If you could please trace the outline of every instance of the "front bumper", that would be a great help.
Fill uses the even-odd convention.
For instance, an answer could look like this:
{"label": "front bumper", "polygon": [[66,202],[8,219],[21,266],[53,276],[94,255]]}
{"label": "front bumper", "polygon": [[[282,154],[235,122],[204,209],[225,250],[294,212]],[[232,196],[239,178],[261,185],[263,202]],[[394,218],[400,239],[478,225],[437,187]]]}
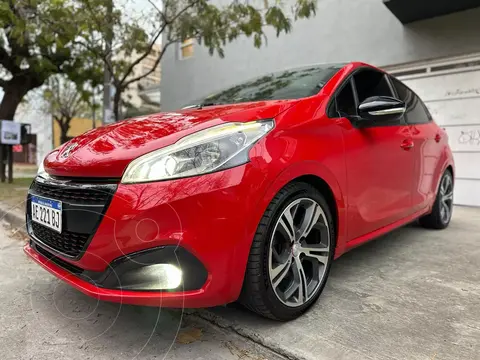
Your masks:
{"label": "front bumper", "polygon": [[125,304],[152,306],[167,307],[173,308],[178,307],[182,308],[185,307],[191,308],[208,306],[208,302],[204,303],[202,301],[204,290],[202,289],[191,291],[177,292],[171,293],[167,292],[141,291],[128,291],[120,289],[108,289],[100,287],[79,277],[59,266],[33,249],[28,243],[24,248],[24,252],[37,263],[52,274],[88,296],[101,300]]}
{"label": "front bumper", "polygon": [[[119,184],[94,234],[79,257],[73,258],[47,248],[32,235],[33,246],[26,245],[25,252],[48,271],[88,295],[98,299],[131,304],[171,307],[206,307],[219,305],[235,301],[240,293],[251,243],[263,210],[256,208],[257,197],[264,193],[267,183],[264,175],[249,163],[229,170],[197,177],[145,184]],[[195,283],[196,285],[168,291],[132,291],[114,287],[91,278],[91,274],[105,273],[118,260],[143,251],[163,247],[180,248],[197,260],[205,271],[205,276],[198,270],[189,271],[185,276],[203,279],[200,281],[184,281],[183,285]],[[53,261],[35,249],[36,245],[52,254],[61,261]],[[88,278],[74,272],[79,268]]]}

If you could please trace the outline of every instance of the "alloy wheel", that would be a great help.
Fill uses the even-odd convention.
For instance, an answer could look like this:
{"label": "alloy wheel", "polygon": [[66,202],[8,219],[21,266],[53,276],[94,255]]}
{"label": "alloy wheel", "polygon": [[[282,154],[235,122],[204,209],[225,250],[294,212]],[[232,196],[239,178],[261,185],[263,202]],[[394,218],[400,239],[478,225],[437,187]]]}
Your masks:
{"label": "alloy wheel", "polygon": [[275,225],[270,242],[268,261],[269,278],[275,294],[284,305],[291,307],[298,307],[309,301],[317,292],[324,280],[330,256],[330,231],[324,211],[317,202],[309,198],[300,198],[290,203],[281,214]]}
{"label": "alloy wheel", "polygon": [[440,187],[440,216],[442,223],[447,224],[450,220],[452,212],[453,200],[453,181],[451,176],[448,172],[443,178]]}

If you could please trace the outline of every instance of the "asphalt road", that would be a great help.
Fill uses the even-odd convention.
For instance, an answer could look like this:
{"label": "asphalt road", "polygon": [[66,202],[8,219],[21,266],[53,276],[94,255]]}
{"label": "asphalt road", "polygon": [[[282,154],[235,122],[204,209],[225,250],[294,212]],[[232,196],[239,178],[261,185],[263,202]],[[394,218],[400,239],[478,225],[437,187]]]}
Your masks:
{"label": "asphalt road", "polygon": [[263,319],[235,306],[204,310],[188,316],[181,312],[97,302],[70,288],[28,260],[21,251],[21,235],[12,236],[11,230],[0,229],[0,359],[7,359],[165,359],[275,359],[286,358],[307,360],[356,359],[423,359],[427,360],[452,359],[480,359],[480,209],[456,207],[450,228],[443,231],[431,231],[412,225],[358,248],[343,256],[334,263],[327,287],[316,305],[302,317],[289,323],[278,323]]}

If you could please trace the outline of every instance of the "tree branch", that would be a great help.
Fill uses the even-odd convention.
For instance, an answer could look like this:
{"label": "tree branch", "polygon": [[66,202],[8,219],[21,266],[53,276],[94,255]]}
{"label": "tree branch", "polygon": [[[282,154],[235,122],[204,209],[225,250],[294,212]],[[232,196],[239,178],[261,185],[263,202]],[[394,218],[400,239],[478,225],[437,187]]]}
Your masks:
{"label": "tree branch", "polygon": [[[129,67],[122,78],[119,83],[122,85],[131,73],[136,65],[137,65],[149,55],[154,45],[167,26],[173,23],[188,10],[193,7],[201,1],[199,0],[195,0],[190,3],[186,6],[180,11],[170,20],[168,20],[163,12],[150,0],[148,2],[154,6],[164,19],[164,23],[149,45],[148,49],[143,54],[143,55],[136,59]],[[125,84],[125,88],[130,84],[139,80],[147,76],[155,71],[160,61],[163,56],[165,49],[173,42],[169,42],[164,48],[157,59],[154,65],[147,73],[137,77],[129,81]]]}
{"label": "tree branch", "polygon": [[182,15],[188,10],[199,3],[201,1],[199,0],[195,0],[183,9],[177,13],[178,14],[174,16],[173,19],[169,20],[168,23],[173,23]]}
{"label": "tree branch", "polygon": [[83,47],[90,52],[96,57],[97,57],[101,58],[104,64],[106,64],[108,70],[113,78],[115,79],[115,76],[112,64],[108,53],[107,54],[103,52],[98,52],[94,47],[90,47],[89,45],[84,43],[80,41],[74,41],[73,44],[82,46]]}
{"label": "tree branch", "polygon": [[9,55],[5,48],[4,48],[0,46],[0,62],[4,68],[8,70],[12,75],[21,71],[20,67],[17,66],[13,60],[13,56]]}
{"label": "tree branch", "polygon": [[119,83],[122,84],[127,78],[131,73],[136,65],[137,65],[149,55],[153,48],[153,47],[158,39],[165,29],[167,25],[167,23],[165,23],[159,30],[155,36],[150,43],[146,51],[138,58],[133,62],[132,62],[128,68],[125,72],[123,77],[122,78]]}
{"label": "tree branch", "polygon": [[[163,22],[166,23],[167,23],[167,19],[165,13],[161,10],[159,8],[152,0],[148,0],[148,1],[154,8],[162,18]],[[165,6],[167,6],[167,0],[166,2],[165,0]]]}
{"label": "tree branch", "polygon": [[146,77],[155,71],[163,56],[167,48],[172,44],[177,42],[175,39],[174,41],[170,41],[166,44],[165,45],[159,55],[154,65],[150,70],[143,74],[131,79],[124,84],[124,88],[128,87],[129,85],[142,79]]}

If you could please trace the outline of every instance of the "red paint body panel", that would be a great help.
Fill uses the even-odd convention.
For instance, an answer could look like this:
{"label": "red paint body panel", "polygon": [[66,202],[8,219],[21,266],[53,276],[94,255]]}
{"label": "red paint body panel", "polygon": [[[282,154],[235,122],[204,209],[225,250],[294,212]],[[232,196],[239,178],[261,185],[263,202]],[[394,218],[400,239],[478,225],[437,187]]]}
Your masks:
{"label": "red paint body panel", "polygon": [[91,130],[77,137],[55,150],[47,156],[44,162],[45,169],[50,175],[70,177],[93,177],[120,178],[128,164],[137,157],[172,144],[187,135],[212,126],[231,121],[236,122],[249,121],[272,118],[281,112],[298,102],[299,100],[281,100],[275,101],[216,106],[203,109],[196,109],[180,110],[176,112],[162,113],[140,118],[128,120]]}
{"label": "red paint body panel", "polygon": [[[330,119],[326,114],[331,96],[346,77],[355,69],[366,64],[352,63],[340,70],[317,95],[304,99],[227,105],[153,115],[142,119],[130,120],[87,132],[49,154],[44,163],[48,174],[60,176],[120,178],[130,161],[144,154],[172,144],[184,136],[205,128],[228,121],[246,121],[275,118],[275,128],[251,149],[249,163],[223,171],[195,177],[142,184],[120,184],[85,254],[77,261],[66,258],[61,259],[85,270],[104,271],[112,261],[126,254],[164,245],[180,245],[196,256],[208,271],[208,281],[197,291],[164,293],[111,290],[95,287],[50,262],[27,245],[24,251],[47,270],[88,295],[104,300],[133,304],[175,307],[201,307],[218,305],[235,301],[240,293],[252,240],[260,220],[273,197],[288,183],[300,177],[317,177],[327,184],[335,200],[337,233],[335,258],[346,251],[408,222],[430,211],[442,174],[449,165],[453,168],[453,159],[446,134],[433,122],[424,125],[378,127],[357,130],[347,118]],[[404,146],[405,141],[413,143],[414,147]],[[441,138],[438,142],[434,139],[439,133]]]}
{"label": "red paint body panel", "polygon": [[343,130],[344,140],[346,144],[346,167],[348,171],[347,190],[349,198],[348,209],[348,224],[355,223],[355,227],[349,227],[348,237],[352,239],[369,233],[377,229],[400,220],[412,214],[412,190],[413,182],[412,175],[414,168],[414,151],[405,151],[400,145],[411,136],[408,126],[390,126],[359,129],[353,127],[348,119],[343,118],[338,121]]}

